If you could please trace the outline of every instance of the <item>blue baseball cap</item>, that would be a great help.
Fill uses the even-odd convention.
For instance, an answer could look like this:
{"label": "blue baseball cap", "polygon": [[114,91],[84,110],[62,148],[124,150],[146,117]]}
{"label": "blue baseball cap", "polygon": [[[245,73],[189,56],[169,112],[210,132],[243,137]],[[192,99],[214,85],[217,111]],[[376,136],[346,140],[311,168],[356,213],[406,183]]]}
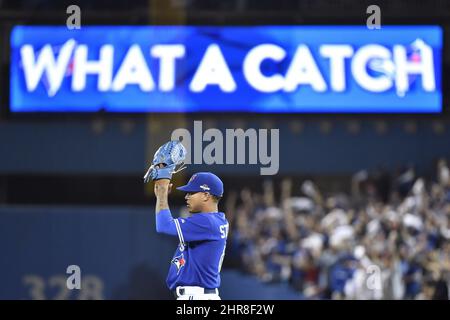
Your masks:
{"label": "blue baseball cap", "polygon": [[188,192],[207,192],[215,196],[220,197],[223,195],[223,183],[219,177],[214,174],[210,172],[199,172],[192,175],[192,176],[186,185],[177,188],[177,190]]}

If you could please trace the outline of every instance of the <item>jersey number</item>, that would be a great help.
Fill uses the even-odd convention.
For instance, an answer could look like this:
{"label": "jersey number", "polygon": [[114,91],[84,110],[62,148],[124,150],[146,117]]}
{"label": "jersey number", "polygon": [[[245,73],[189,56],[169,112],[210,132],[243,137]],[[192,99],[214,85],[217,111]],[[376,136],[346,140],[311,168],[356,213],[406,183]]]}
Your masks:
{"label": "jersey number", "polygon": [[228,234],[229,225],[227,224],[223,225],[220,225],[220,229],[221,237],[222,239],[227,238]]}
{"label": "jersey number", "polygon": [[[222,239],[227,238],[228,235],[229,225],[227,224],[223,225],[221,225],[220,228],[221,237]],[[219,274],[220,273],[222,266],[225,254],[225,252],[226,246],[225,246],[222,254],[220,258],[219,267],[218,272],[219,270]]]}

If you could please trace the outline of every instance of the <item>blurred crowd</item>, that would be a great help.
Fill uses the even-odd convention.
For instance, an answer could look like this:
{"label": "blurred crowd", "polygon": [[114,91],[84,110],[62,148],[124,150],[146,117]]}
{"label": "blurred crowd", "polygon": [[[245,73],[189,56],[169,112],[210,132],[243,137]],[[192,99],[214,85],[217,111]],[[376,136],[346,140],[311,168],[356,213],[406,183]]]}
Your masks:
{"label": "blurred crowd", "polygon": [[318,186],[310,180],[302,181],[299,190],[294,190],[292,179],[285,179],[277,186],[271,180],[264,183],[262,193],[256,193],[247,189],[229,195],[226,201],[226,211],[232,227],[228,241],[229,251],[227,258],[237,263],[244,272],[257,276],[260,280],[269,283],[287,282],[304,299],[448,299],[450,281],[450,172],[446,160],[440,159],[429,177],[418,176],[413,167],[405,168],[395,173],[360,171],[352,177],[350,191],[346,193],[323,194]]}

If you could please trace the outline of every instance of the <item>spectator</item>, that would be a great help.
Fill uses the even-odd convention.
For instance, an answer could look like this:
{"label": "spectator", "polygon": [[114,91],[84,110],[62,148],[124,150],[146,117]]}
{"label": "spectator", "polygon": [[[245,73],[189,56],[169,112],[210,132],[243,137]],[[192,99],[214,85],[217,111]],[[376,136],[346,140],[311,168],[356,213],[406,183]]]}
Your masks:
{"label": "spectator", "polygon": [[[315,184],[309,180],[302,182],[299,195],[292,196],[292,182],[289,178],[282,181],[280,199],[276,199],[272,180],[265,181],[261,195],[244,188],[240,195],[241,204],[237,206],[237,197],[232,195],[227,203],[228,212],[235,212],[231,233],[233,251],[244,271],[254,275],[266,282],[287,282],[305,298],[342,299],[448,299],[448,289],[450,282],[450,187],[449,170],[445,161],[440,159],[437,167],[436,180],[427,182],[424,177],[417,177],[412,165],[392,177],[384,170],[378,170],[374,176],[363,170],[352,177],[351,195],[339,194],[323,195]],[[375,286],[367,285],[375,279]]]}

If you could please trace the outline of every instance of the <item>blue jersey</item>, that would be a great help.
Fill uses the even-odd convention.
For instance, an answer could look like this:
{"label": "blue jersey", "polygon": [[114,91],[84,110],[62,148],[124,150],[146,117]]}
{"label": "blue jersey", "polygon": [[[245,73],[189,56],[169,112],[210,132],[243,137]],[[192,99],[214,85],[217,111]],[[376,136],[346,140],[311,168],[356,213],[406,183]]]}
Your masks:
{"label": "blue jersey", "polygon": [[156,223],[157,231],[179,237],[180,243],[172,259],[166,282],[170,290],[174,289],[178,286],[197,286],[209,289],[214,289],[220,287],[220,270],[224,257],[229,225],[224,213],[220,212],[212,213],[197,213],[187,218],[181,218],[173,219],[169,209],[165,209],[156,214]]}

